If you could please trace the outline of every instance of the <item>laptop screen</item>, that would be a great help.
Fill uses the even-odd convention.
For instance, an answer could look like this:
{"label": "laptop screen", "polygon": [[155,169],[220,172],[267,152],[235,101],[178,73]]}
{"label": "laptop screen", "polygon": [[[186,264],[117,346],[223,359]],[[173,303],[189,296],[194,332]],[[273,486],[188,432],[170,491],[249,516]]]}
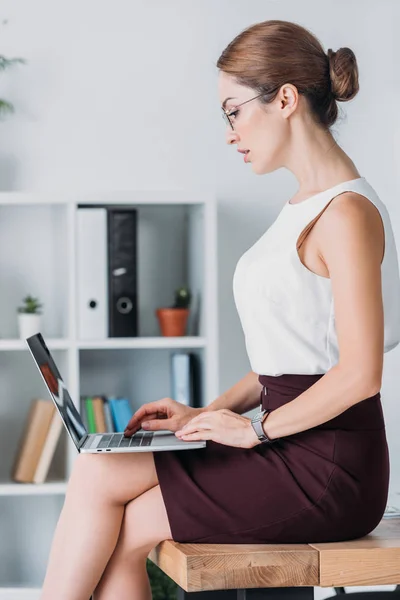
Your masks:
{"label": "laptop screen", "polygon": [[66,387],[55,363],[47,347],[41,334],[39,333],[26,339],[27,344],[51,395],[70,435],[77,448],[83,436],[87,435],[87,431]]}

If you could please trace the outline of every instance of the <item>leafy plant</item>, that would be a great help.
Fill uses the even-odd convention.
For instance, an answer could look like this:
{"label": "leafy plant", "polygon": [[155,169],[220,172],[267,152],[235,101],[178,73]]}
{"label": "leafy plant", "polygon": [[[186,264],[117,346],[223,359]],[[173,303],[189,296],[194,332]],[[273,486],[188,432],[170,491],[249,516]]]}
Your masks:
{"label": "leafy plant", "polygon": [[38,299],[33,297],[29,295],[28,295],[23,299],[24,305],[18,308],[18,313],[33,314],[40,314],[40,308],[44,305],[40,304]]}
{"label": "leafy plant", "polygon": [[191,300],[192,295],[189,288],[186,286],[182,286],[175,291],[175,302],[172,308],[189,308]]}
{"label": "leafy plant", "polygon": [[176,600],[177,594],[177,584],[169,577],[156,565],[149,559],[147,559],[146,564],[147,572],[149,577],[152,593],[152,600]]}
{"label": "leafy plant", "polygon": [[[22,58],[7,58],[0,54],[0,72],[4,72],[7,69],[17,64],[26,64],[26,60]],[[4,99],[0,99],[0,117],[3,117],[9,114],[14,112],[14,107],[11,103]],[[1,24],[5,25],[7,22],[6,20]]]}

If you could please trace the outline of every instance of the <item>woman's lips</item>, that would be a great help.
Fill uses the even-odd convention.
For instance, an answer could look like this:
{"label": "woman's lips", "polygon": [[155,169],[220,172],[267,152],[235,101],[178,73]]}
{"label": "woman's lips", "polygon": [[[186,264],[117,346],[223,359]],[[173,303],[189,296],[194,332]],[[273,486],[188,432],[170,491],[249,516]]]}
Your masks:
{"label": "woman's lips", "polygon": [[251,151],[243,149],[238,149],[237,151],[244,154],[244,161],[247,162],[248,162],[246,158],[247,154]]}

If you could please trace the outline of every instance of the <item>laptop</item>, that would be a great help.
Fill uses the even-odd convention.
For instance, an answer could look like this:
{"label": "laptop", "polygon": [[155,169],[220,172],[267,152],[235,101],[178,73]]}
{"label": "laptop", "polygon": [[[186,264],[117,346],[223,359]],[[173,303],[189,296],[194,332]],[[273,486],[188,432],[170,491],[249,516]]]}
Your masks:
{"label": "laptop", "polygon": [[182,450],[206,447],[206,441],[184,441],[177,438],[174,433],[168,430],[152,431],[139,430],[130,437],[125,437],[123,433],[88,433],[79,413],[74,404],[41,333],[26,338],[26,342],[66,428],[79,453],[116,452],[134,452]]}

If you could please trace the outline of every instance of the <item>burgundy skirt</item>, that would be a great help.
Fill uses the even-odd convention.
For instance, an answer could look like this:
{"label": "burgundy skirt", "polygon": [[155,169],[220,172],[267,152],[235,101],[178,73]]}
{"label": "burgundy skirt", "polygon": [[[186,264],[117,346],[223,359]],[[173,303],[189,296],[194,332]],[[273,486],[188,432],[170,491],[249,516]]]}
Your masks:
{"label": "burgundy skirt", "polygon": [[[180,542],[219,543],[306,543],[343,541],[361,537],[372,531],[382,519],[387,500],[389,481],[389,457],[380,392],[373,396],[365,399],[329,421],[314,428],[279,439],[272,444],[261,444],[249,449],[231,447],[207,440],[207,448],[179,451],[153,452],[159,482],[166,508],[173,540]],[[263,386],[260,399],[264,408],[273,410],[292,400],[315,383],[324,374],[310,375],[285,374],[280,376],[259,375],[259,381]]]}

